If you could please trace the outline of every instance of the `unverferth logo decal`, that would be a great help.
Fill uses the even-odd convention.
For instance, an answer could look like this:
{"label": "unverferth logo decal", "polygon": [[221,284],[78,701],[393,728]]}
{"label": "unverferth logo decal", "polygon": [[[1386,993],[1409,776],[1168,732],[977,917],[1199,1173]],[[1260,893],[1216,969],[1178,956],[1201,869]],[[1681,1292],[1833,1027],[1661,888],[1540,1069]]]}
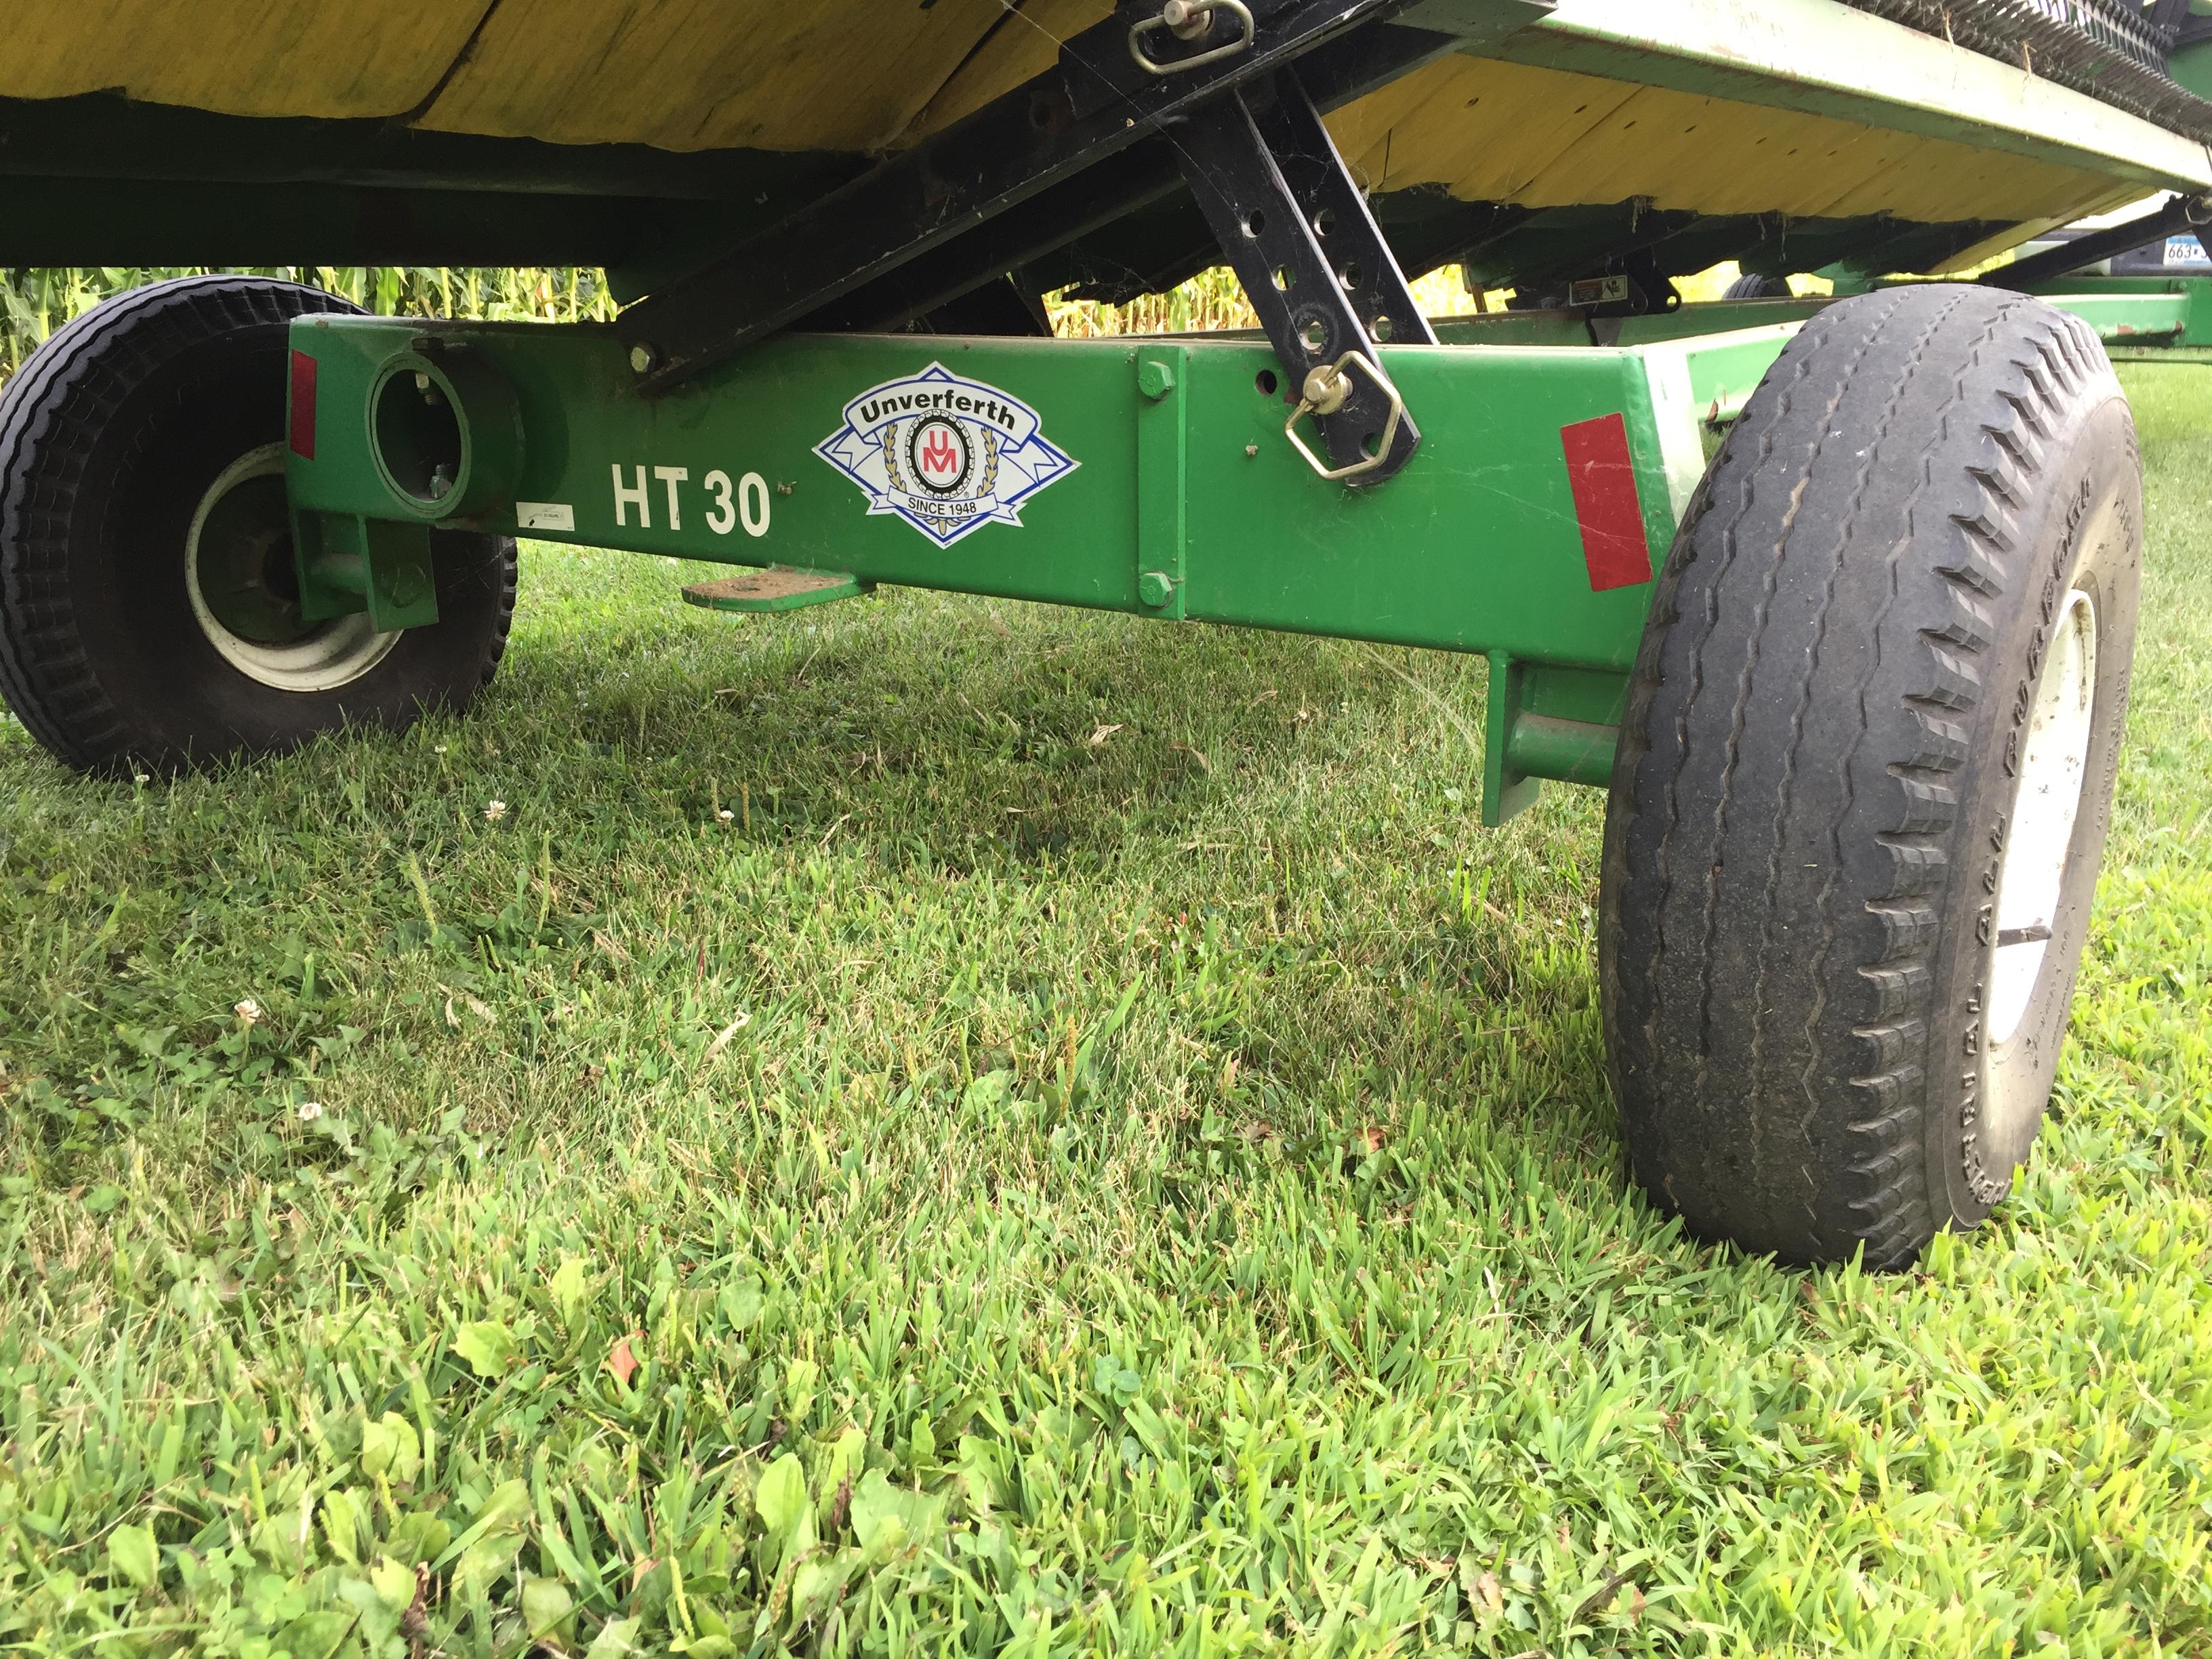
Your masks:
{"label": "unverferth logo decal", "polygon": [[1038,412],[997,387],[955,375],[939,363],[918,374],[875,386],[845,405],[843,426],[816,447],[816,453],[860,487],[869,498],[869,515],[896,514],[941,546],[947,547],[988,523],[1020,526],[1019,505],[1079,465],[1042,437]]}

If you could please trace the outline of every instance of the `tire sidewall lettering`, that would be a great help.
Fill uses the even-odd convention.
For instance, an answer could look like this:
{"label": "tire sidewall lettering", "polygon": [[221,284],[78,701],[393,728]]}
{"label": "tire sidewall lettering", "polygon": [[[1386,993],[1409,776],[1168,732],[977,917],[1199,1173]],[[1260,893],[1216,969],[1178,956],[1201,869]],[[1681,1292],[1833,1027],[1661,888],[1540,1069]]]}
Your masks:
{"label": "tire sidewall lettering", "polygon": [[[2116,767],[2113,720],[2106,705],[2124,700],[2125,650],[2100,648],[2097,714],[2091,741],[2105,751],[2093,762],[2071,846],[2058,921],[2039,983],[2018,1028],[2002,1044],[1988,1041],[1985,1020],[2002,859],[2011,836],[2012,792],[2018,781],[2039,682],[2063,598],[2075,586],[2105,586],[2101,555],[2133,547],[2136,515],[2128,484],[2130,446],[2102,425],[2102,401],[2081,409],[2070,428],[2077,446],[2053,445],[2074,473],[2041,516],[2028,515],[2021,530],[2028,549],[2049,548],[2031,568],[2035,596],[2002,632],[1993,653],[2011,672],[1990,676],[1996,728],[1988,738],[2002,763],[1988,771],[1962,825],[1972,827],[1965,844],[1985,850],[1977,861],[1974,921],[1951,949],[1951,1051],[1959,1058],[1955,1068],[1930,1067],[1951,1085],[1931,1106],[1949,1130],[1930,1137],[1930,1152],[1948,1146],[1945,1168],[1930,1173],[1949,1186],[1957,1212],[1978,1217],[2003,1199],[2027,1146],[1996,1146],[1990,1138],[2005,1117],[1993,1116],[1992,1090],[2046,1093],[2065,1019],[2065,1003],[2086,927],[2087,897],[2080,872],[2086,854],[2100,848]],[[2100,594],[2100,632],[2132,619],[2106,616]],[[2108,533],[2094,543],[2086,535],[2092,526],[2110,523]]]}

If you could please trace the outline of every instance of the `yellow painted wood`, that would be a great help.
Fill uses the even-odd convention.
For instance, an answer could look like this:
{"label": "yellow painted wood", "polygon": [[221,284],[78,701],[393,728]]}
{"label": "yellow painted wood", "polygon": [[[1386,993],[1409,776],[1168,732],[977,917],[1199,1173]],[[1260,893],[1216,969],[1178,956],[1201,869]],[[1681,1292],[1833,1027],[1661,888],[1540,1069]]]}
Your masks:
{"label": "yellow painted wood", "polygon": [[561,143],[637,142],[681,151],[736,146],[783,149],[874,150],[895,141],[1004,15],[998,0],[939,0],[928,8],[866,0],[795,4],[789,0],[649,0],[617,7],[602,0],[502,0],[469,61],[460,68],[420,125],[443,131],[530,136]]}
{"label": "yellow painted wood", "polygon": [[[253,115],[405,117],[427,128],[577,143],[635,142],[680,150],[736,147],[883,151],[940,128],[1049,67],[1062,40],[1109,15],[1111,0],[936,0],[930,6],[866,0],[501,0],[462,60],[480,16],[482,0],[14,0],[0,94],[45,98],[118,87],[137,99]],[[1648,198],[1661,209],[1833,216],[1887,212],[1905,220],[2061,220],[2127,194],[2112,174],[1812,114],[1524,63],[1452,56],[1339,111],[1330,124],[1356,173],[1376,191],[1439,185],[1460,197],[1547,207]]]}
{"label": "yellow painted wood", "polygon": [[5,23],[4,49],[0,49],[0,96],[47,99],[118,88],[133,99],[249,116],[385,117],[404,114],[426,99],[469,38],[479,8],[451,0],[10,0],[0,11]]}
{"label": "yellow painted wood", "polygon": [[1496,60],[1448,57],[1339,111],[1329,124],[1355,173],[1377,191],[1440,185],[1461,198],[1541,207],[1609,204],[1643,196],[1657,207],[1714,213],[1785,212],[1811,217],[1889,212],[1903,219],[1933,222],[1968,218],[2027,220],[2069,210],[2114,188],[2109,175],[1932,138],[1889,132],[1834,118]]}
{"label": "yellow painted wood", "polygon": [[2091,215],[2106,213],[2143,201],[2140,185],[2131,181],[2115,186],[2063,214],[2015,225],[1962,251],[1923,275],[1942,275],[1969,271],[2043,234]]}
{"label": "yellow painted wood", "polygon": [[1022,0],[930,102],[915,123],[913,137],[920,137],[950,124],[1054,66],[1060,43],[1112,15],[1112,0]]}

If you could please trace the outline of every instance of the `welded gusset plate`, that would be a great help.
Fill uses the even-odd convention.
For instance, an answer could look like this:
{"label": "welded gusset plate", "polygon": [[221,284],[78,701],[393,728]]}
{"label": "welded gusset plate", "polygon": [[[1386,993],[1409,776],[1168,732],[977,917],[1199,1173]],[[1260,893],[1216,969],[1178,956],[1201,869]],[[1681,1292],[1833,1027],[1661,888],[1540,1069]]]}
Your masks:
{"label": "welded gusset plate", "polygon": [[[1287,373],[1285,389],[1294,398],[1313,368],[1336,364],[1352,351],[1376,362],[1376,340],[1432,345],[1436,338],[1313,106],[1295,76],[1285,70],[1268,85],[1240,89],[1199,112],[1179,134],[1186,180],[1241,282]],[[1392,422],[1391,392],[1372,377],[1354,372],[1347,377],[1351,393],[1340,409],[1318,418],[1332,465],[1355,468],[1379,456],[1379,464],[1346,480],[1357,486],[1381,483],[1401,469],[1420,444],[1420,432],[1410,413]]]}

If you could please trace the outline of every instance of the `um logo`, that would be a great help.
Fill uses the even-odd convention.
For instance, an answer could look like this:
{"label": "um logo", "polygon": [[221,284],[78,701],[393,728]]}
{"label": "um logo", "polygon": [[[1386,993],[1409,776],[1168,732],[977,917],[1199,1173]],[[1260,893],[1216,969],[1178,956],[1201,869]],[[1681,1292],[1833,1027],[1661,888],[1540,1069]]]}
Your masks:
{"label": "um logo", "polygon": [[1020,505],[1076,468],[1078,462],[1044,439],[1038,411],[998,387],[955,375],[939,362],[918,374],[872,386],[847,404],[842,428],[817,447],[816,453],[860,487],[868,498],[868,514],[897,515],[940,546],[948,546],[991,522],[1020,527]]}

